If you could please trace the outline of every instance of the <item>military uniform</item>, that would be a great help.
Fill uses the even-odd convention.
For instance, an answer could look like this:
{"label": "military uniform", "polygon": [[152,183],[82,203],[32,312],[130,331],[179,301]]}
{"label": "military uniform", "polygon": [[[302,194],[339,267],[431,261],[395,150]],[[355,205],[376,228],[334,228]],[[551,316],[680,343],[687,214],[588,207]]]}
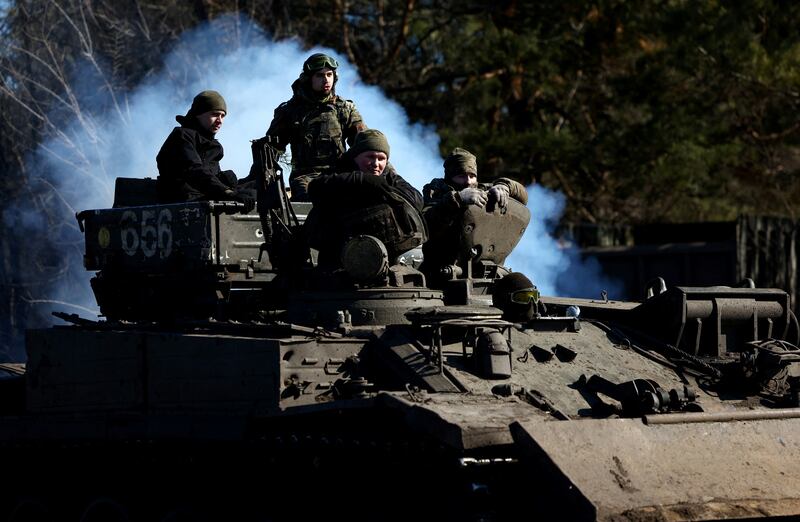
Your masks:
{"label": "military uniform", "polygon": [[[426,230],[420,213],[423,205],[422,195],[399,175],[389,164],[381,176],[361,172],[353,160],[365,147],[357,140],[353,147],[337,163],[335,173],[318,177],[310,182],[308,192],[314,208],[307,224],[309,242],[311,246],[320,250],[320,263],[323,264],[323,252],[327,251],[336,255],[346,238],[361,234],[373,235],[383,240],[391,257],[421,244],[426,239]],[[358,137],[362,141],[368,141],[372,135],[379,135],[385,142],[385,137],[376,130],[368,130]],[[380,148],[367,148],[366,150],[384,150]],[[388,142],[384,151],[388,153]]]}
{"label": "military uniform", "polygon": [[215,138],[213,133],[203,128],[199,123],[196,116],[211,110],[227,111],[224,101],[220,95],[214,91],[204,91],[195,97],[191,108],[185,116],[176,116],[176,120],[181,126],[174,128],[163,144],[156,158],[159,174],[157,181],[159,202],[168,203],[208,199],[221,200],[237,199],[231,192],[237,187],[237,177],[231,170],[221,171],[219,164],[224,155],[222,146]]}
{"label": "military uniform", "polygon": [[[423,271],[430,282],[435,286],[440,278],[441,269],[456,262],[461,238],[460,219],[467,205],[460,198],[460,189],[452,184],[451,178],[459,172],[463,172],[465,168],[473,174],[478,174],[474,156],[463,149],[456,149],[455,154],[459,168],[449,171],[449,165],[454,155],[450,155],[445,163],[446,177],[434,179],[423,187],[424,207],[422,213],[428,229],[429,239],[423,246]],[[523,204],[527,204],[527,192],[522,184],[508,178],[500,178],[489,184],[478,184],[476,188],[487,191],[496,185],[504,185],[508,190],[509,196]]]}
{"label": "military uniform", "polygon": [[[317,176],[331,173],[337,160],[345,151],[345,143],[352,144],[357,133],[366,128],[361,116],[352,101],[343,99],[337,96],[334,90],[327,96],[320,98],[310,87],[310,77],[315,70],[304,65],[304,71],[292,85],[293,97],[276,108],[273,120],[266,134],[277,138],[278,148],[285,149],[287,144],[291,145],[292,157],[292,171],[290,175],[290,183],[292,190],[292,199],[296,201],[307,201],[308,183]],[[320,63],[337,63],[329,59]],[[313,55],[309,60],[315,57],[325,55]]]}

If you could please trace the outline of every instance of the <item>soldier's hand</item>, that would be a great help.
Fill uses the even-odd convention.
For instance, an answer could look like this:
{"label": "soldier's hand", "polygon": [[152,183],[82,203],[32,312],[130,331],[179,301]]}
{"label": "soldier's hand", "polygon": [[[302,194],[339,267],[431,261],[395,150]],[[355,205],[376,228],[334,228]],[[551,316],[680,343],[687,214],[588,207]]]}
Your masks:
{"label": "soldier's hand", "polygon": [[243,213],[248,213],[254,209],[256,202],[256,198],[252,191],[244,189],[245,190],[237,190],[234,196],[234,200],[245,205]]}
{"label": "soldier's hand", "polygon": [[499,208],[503,209],[507,207],[510,192],[508,187],[503,184],[498,184],[491,187],[492,188],[488,191],[489,201],[494,200]]}
{"label": "soldier's hand", "polygon": [[487,202],[487,196],[486,192],[478,188],[467,187],[461,190],[459,193],[460,198],[464,206],[471,205],[475,205],[483,208]]}
{"label": "soldier's hand", "polygon": [[220,172],[218,176],[221,181],[228,187],[232,188],[236,187],[238,180],[236,174],[231,170],[226,170]]}

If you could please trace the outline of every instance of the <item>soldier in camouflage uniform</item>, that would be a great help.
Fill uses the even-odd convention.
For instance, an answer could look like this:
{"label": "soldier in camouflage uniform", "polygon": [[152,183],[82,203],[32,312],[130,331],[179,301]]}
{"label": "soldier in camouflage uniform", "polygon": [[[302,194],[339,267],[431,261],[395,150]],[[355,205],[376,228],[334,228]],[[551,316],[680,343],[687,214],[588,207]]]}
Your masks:
{"label": "soldier in camouflage uniform", "polygon": [[355,136],[366,127],[353,102],[339,97],[335,92],[335,86],[338,80],[336,60],[322,53],[318,53],[309,57],[303,65],[303,70],[299,77],[292,85],[294,94],[291,99],[277,107],[267,134],[278,139],[277,147],[283,151],[287,144],[291,145],[292,159],[292,169],[290,180],[293,201],[308,201],[307,187],[310,181],[319,175],[331,173],[337,160],[345,151],[345,142],[352,146]]}
{"label": "soldier in camouflage uniform", "polygon": [[508,178],[499,178],[491,184],[479,184],[477,176],[477,158],[467,150],[460,148],[455,148],[444,161],[444,178],[436,178],[423,187],[424,204],[423,215],[428,228],[429,239],[423,246],[424,261],[422,268],[429,282],[435,286],[440,278],[440,269],[456,262],[460,240],[459,219],[463,212],[469,205],[507,207],[509,196],[523,204],[527,204],[527,193],[524,186],[517,182]]}

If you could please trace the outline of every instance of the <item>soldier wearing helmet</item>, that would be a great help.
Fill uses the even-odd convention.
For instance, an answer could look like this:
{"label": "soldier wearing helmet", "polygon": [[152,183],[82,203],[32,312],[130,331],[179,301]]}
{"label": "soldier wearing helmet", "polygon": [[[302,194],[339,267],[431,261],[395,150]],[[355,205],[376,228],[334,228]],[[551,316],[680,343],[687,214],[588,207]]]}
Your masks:
{"label": "soldier wearing helmet", "polygon": [[290,180],[293,201],[308,201],[307,189],[309,182],[319,175],[331,173],[338,158],[345,152],[346,144],[352,145],[356,135],[366,127],[353,102],[336,96],[335,88],[338,78],[337,72],[338,64],[335,59],[322,53],[312,54],[304,63],[302,73],[292,85],[293,97],[276,108],[267,135],[277,139],[277,147],[283,151],[290,144],[292,156],[292,169]]}
{"label": "soldier wearing helmet", "polygon": [[506,207],[510,198],[527,205],[527,193],[523,185],[508,178],[499,178],[491,184],[478,183],[477,157],[463,148],[455,148],[444,161],[444,178],[435,178],[423,187],[424,206],[423,213],[429,232],[429,239],[423,246],[424,260],[423,271],[430,282],[436,287],[440,269],[455,262],[460,244],[460,218],[466,208],[471,205],[482,207],[489,206]]}
{"label": "soldier wearing helmet", "polygon": [[506,275],[495,282],[492,294],[492,305],[503,311],[503,318],[510,321],[517,322],[529,321],[537,314],[547,312],[544,303],[540,302],[540,295],[536,286],[523,273],[515,272]]}

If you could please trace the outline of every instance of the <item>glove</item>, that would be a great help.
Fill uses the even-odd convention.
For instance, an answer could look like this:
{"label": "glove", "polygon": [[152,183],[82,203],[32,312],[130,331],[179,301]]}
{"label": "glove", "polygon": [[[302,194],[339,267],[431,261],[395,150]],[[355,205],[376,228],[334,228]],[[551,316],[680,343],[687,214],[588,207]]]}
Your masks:
{"label": "glove", "polygon": [[218,176],[221,181],[228,187],[232,188],[236,187],[237,183],[237,177],[232,170],[226,170],[220,172]]}
{"label": "glove", "polygon": [[488,192],[488,196],[490,201],[494,200],[499,208],[503,209],[507,207],[510,190],[505,184],[498,184],[491,187],[491,188]]}
{"label": "glove", "polygon": [[360,175],[358,178],[364,186],[370,187],[376,189],[380,191],[384,191],[390,188],[389,184],[385,176],[377,176],[370,174],[362,173],[356,173]]}
{"label": "glove", "polygon": [[487,199],[486,191],[476,188],[468,187],[461,190],[459,193],[463,206],[474,205],[481,207],[485,206]]}
{"label": "glove", "polygon": [[245,207],[243,213],[248,213],[255,208],[256,200],[256,196],[252,190],[243,189],[239,189],[234,192],[233,197],[234,201],[244,204]]}
{"label": "glove", "polygon": [[381,175],[380,176],[359,172],[353,174],[357,175],[355,179],[359,180],[359,185],[355,187],[353,193],[357,199],[361,199],[366,205],[370,202],[377,202],[395,199],[393,197],[394,188],[388,182],[386,177]]}

